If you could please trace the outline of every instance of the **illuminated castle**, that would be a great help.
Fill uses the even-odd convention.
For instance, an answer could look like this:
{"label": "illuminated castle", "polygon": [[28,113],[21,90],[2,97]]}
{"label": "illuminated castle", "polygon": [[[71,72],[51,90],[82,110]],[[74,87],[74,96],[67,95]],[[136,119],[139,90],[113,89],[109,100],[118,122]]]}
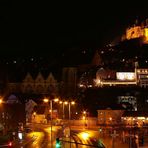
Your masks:
{"label": "illuminated castle", "polygon": [[148,44],[148,19],[145,20],[145,21],[139,24],[137,20],[136,21],[134,25],[126,29],[126,32],[124,37],[122,37],[122,40],[128,40],[137,38],[141,38],[143,43]]}

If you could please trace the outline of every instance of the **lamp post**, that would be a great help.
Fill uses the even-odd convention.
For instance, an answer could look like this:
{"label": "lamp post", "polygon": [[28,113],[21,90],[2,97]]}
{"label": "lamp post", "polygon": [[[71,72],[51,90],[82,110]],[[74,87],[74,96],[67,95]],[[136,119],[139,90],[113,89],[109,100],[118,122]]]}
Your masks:
{"label": "lamp post", "polygon": [[64,102],[63,103],[63,121],[65,118],[65,112],[64,111],[65,105],[68,105],[68,102],[66,101]]}
{"label": "lamp post", "polygon": [[65,114],[64,109],[65,109],[65,105],[68,105],[68,102],[66,101],[59,101],[59,104],[62,104],[62,117],[63,121],[65,118]]}
{"label": "lamp post", "polygon": [[[52,104],[54,100],[54,102],[58,102],[60,100],[57,98],[53,100],[50,100],[50,108],[51,112],[50,111],[51,115],[50,117],[51,119],[51,127],[50,134],[51,148],[52,148],[52,117],[53,113],[52,108],[53,104]],[[43,103],[48,103],[49,101],[49,99],[45,98],[43,101],[45,102]]]}
{"label": "lamp post", "polygon": [[70,102],[69,103],[69,129],[70,133],[69,131],[70,143],[70,148],[71,148],[71,128],[70,124],[71,116],[71,105],[75,105],[75,103],[76,102],[72,101]]}
{"label": "lamp post", "polygon": [[71,105],[75,105],[75,102],[73,101],[67,102],[69,101],[59,101],[59,104],[62,104],[63,114],[63,121],[65,118],[65,112],[64,114],[65,105],[68,105],[68,114],[69,126],[69,130],[70,144],[70,148],[71,146],[71,131],[70,127],[71,113]]}
{"label": "lamp post", "polygon": [[51,147],[52,148],[52,100],[50,100],[50,104],[51,114],[51,128],[50,135]]}
{"label": "lamp post", "polygon": [[85,111],[83,111],[83,116],[84,124],[84,128],[87,126],[86,119],[87,112]]}

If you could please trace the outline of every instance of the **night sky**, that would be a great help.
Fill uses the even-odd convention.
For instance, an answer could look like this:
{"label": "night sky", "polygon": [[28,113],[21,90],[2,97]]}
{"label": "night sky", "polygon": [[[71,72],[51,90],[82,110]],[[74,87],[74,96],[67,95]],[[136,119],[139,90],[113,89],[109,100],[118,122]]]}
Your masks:
{"label": "night sky", "polygon": [[117,38],[125,31],[125,28],[134,22],[136,18],[141,19],[148,17],[148,12],[147,8],[144,8],[144,3],[136,7],[132,3],[129,7],[127,4],[122,5],[122,3],[116,5],[105,2],[107,4],[92,4],[68,3],[58,3],[53,4],[40,1],[39,3],[28,3],[20,4],[12,2],[0,5],[0,22],[1,26],[0,33],[0,45],[1,55],[6,54],[12,55],[16,54],[19,55],[32,54],[32,55],[37,53],[42,54],[50,54],[55,53],[60,51],[64,51],[73,49],[90,48],[94,49],[103,47],[104,45]]}

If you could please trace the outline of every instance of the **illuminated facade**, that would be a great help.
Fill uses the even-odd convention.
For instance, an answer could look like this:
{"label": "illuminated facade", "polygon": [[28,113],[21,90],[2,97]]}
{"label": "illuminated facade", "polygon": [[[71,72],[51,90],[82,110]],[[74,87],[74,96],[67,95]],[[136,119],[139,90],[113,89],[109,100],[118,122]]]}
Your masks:
{"label": "illuminated facade", "polygon": [[145,20],[145,21],[138,25],[136,24],[138,23],[134,24],[135,25],[126,29],[126,34],[124,38],[125,39],[130,40],[131,39],[138,38],[142,38],[143,43],[146,43],[147,45],[148,41],[148,19]]}
{"label": "illuminated facade", "polygon": [[121,121],[122,114],[124,113],[124,110],[120,110],[120,109],[113,110],[109,108],[105,109],[103,109],[97,110],[98,114],[98,124],[101,125],[108,125],[119,124]]}
{"label": "illuminated facade", "polygon": [[135,72],[117,72],[116,74],[117,80],[128,80],[126,81],[131,80],[132,81],[133,80],[134,81],[136,77]]}
{"label": "illuminated facade", "polygon": [[136,71],[137,75],[137,79],[138,85],[140,85],[142,87],[147,87],[148,85],[148,69],[144,68],[146,69],[139,68],[141,69],[137,69]]}
{"label": "illuminated facade", "polygon": [[148,87],[148,70],[146,67],[145,69],[139,68],[138,69],[136,68],[134,72],[116,72],[116,78],[113,80],[106,80],[102,78],[104,77],[100,77],[96,76],[96,79],[94,81],[94,86],[98,87],[109,86],[117,86],[121,85],[119,86],[135,85],[142,87]]}
{"label": "illuminated facade", "polygon": [[136,38],[139,38],[144,36],[144,31],[142,27],[140,26],[133,26],[135,27],[131,27],[126,30],[126,39],[128,40]]}
{"label": "illuminated facade", "polygon": [[135,72],[116,72],[116,78],[113,80],[109,80],[101,79],[98,77],[96,77],[96,79],[94,81],[95,86],[99,87],[108,86],[115,86],[119,85],[123,86],[132,85],[137,85],[136,76]]}

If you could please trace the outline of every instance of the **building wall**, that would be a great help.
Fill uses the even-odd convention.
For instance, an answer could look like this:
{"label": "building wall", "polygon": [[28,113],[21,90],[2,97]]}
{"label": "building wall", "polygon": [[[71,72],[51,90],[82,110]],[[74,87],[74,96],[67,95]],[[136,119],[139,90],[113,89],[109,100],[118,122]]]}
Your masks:
{"label": "building wall", "polygon": [[14,131],[17,130],[18,130],[19,123],[23,123],[24,126],[26,123],[25,107],[25,105],[23,104],[15,103],[13,104],[0,104],[1,105],[0,108],[0,122],[3,126],[4,124],[4,131],[6,132],[10,130]]}
{"label": "building wall", "polygon": [[121,118],[124,111],[122,110],[115,110],[108,109],[104,110],[97,110],[98,112],[98,124],[111,125],[115,124],[119,124],[121,122]]}
{"label": "building wall", "polygon": [[140,26],[133,26],[135,27],[131,27],[126,30],[126,39],[129,39],[127,40],[137,38],[144,36],[144,31],[142,27]]}
{"label": "building wall", "polygon": [[33,113],[32,118],[32,123],[47,123],[47,119],[46,119],[44,114],[38,114],[34,115]]}
{"label": "building wall", "polygon": [[148,69],[144,69],[140,68],[136,70],[137,74],[138,85],[140,85],[142,87],[147,87],[148,85]]}

